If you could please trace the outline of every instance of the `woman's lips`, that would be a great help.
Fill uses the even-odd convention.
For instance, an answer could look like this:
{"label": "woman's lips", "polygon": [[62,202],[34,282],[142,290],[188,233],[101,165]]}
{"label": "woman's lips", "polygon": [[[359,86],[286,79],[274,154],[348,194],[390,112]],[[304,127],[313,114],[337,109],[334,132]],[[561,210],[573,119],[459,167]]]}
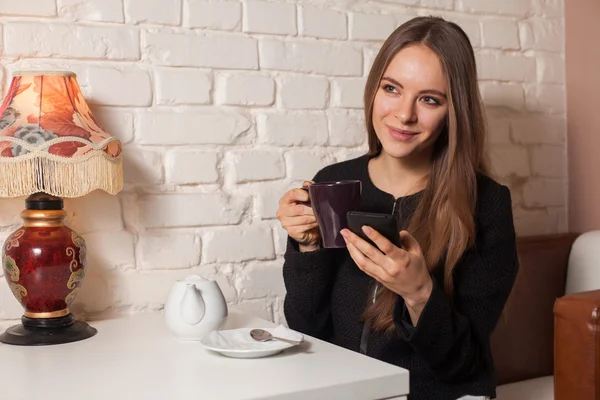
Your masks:
{"label": "woman's lips", "polygon": [[414,137],[418,135],[418,132],[407,131],[405,130],[397,129],[387,126],[388,130],[389,133],[392,138],[399,141],[409,141],[413,139]]}

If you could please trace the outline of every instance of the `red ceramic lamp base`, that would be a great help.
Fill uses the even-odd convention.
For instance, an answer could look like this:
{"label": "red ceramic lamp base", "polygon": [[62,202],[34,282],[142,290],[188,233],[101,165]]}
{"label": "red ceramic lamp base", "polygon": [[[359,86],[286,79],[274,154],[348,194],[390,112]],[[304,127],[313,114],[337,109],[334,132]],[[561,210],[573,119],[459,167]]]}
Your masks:
{"label": "red ceramic lamp base", "polygon": [[19,345],[42,345],[66,343],[85,339],[95,335],[97,331],[84,322],[76,321],[68,309],[78,292],[85,276],[86,254],[86,246],[83,238],[62,223],[66,214],[63,209],[63,201],[59,198],[42,193],[30,195],[26,202],[26,208],[21,214],[24,224],[8,237],[2,249],[2,264],[6,280],[15,297],[26,311],[21,319],[22,324],[11,327],[0,336],[0,342]]}

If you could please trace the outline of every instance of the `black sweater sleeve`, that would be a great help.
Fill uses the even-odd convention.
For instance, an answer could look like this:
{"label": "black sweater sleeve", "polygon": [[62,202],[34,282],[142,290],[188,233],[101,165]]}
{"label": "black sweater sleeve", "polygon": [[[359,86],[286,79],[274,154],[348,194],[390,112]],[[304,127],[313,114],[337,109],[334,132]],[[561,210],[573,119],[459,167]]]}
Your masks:
{"label": "black sweater sleeve", "polygon": [[479,203],[478,218],[478,229],[475,247],[467,252],[455,268],[454,279],[454,295],[452,300],[445,294],[441,282],[434,281],[432,293],[423,310],[416,327],[408,330],[406,325],[403,299],[399,298],[394,314],[395,327],[404,337],[417,354],[427,361],[429,365],[441,379],[456,381],[470,378],[486,361],[486,356],[489,352],[489,338],[499,319],[515,280],[518,268],[518,262],[510,192],[506,187],[496,184],[484,193]]}
{"label": "black sweater sleeve", "polygon": [[284,257],[283,276],[287,292],[284,301],[284,313],[288,324],[290,328],[317,338],[328,340],[331,334],[331,324],[330,303],[331,289],[337,268],[337,264],[334,249],[321,249],[311,252],[300,253],[297,242],[288,237],[288,247]]}
{"label": "black sweater sleeve", "polygon": [[[338,249],[327,249],[323,248],[310,252],[300,252],[298,243],[288,236],[287,247],[284,257],[283,274],[284,283],[286,288],[286,295],[284,301],[284,315],[290,328],[317,338],[328,340],[331,335],[331,316],[330,312],[331,298],[331,289],[336,272],[339,267],[340,262]],[[318,182],[326,181],[330,179],[327,168],[314,175],[313,181]]]}

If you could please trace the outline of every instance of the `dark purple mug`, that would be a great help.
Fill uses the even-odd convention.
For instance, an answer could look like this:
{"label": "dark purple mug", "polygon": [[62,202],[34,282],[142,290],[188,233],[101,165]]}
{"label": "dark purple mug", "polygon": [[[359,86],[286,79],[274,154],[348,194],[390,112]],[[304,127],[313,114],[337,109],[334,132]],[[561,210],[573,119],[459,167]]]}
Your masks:
{"label": "dark purple mug", "polygon": [[322,242],[324,248],[344,248],[346,245],[343,237],[340,233],[343,229],[348,228],[346,216],[349,211],[354,211],[358,210],[361,196],[362,184],[360,180],[347,180],[343,181],[314,183],[301,188],[308,191],[310,199],[310,203],[302,203],[312,207],[318,222],[320,230]]}

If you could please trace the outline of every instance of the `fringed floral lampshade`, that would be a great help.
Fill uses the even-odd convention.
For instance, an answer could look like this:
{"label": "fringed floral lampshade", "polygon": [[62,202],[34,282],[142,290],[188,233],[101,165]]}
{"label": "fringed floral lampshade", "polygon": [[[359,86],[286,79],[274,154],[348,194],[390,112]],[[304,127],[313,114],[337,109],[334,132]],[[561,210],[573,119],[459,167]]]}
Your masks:
{"label": "fringed floral lampshade", "polygon": [[121,190],[123,183],[120,141],[106,132],[93,115],[83,97],[74,74],[69,72],[21,72],[15,74],[0,111],[0,197],[13,197],[43,192],[59,197],[79,197],[99,188],[113,195]]}
{"label": "fringed floral lampshade", "polygon": [[85,278],[87,249],[84,239],[64,223],[63,197],[78,197],[99,189],[114,195],[122,189],[123,179],[120,141],[106,132],[93,115],[83,97],[74,74],[69,72],[22,72],[15,74],[0,110],[0,197],[28,196],[25,202],[27,208],[20,213],[24,224],[9,235],[2,247],[2,265],[7,284],[24,309],[20,324],[9,328],[0,335],[0,342],[15,345],[44,345],[66,343],[86,339],[96,334],[96,329],[81,321],[76,321],[69,309]]}

